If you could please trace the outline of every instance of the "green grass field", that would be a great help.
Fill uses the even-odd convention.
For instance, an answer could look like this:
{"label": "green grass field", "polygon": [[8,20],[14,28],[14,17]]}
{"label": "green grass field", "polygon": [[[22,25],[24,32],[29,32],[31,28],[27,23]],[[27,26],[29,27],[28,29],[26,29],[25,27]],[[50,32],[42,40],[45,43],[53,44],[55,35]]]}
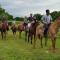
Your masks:
{"label": "green grass field", "polygon": [[[56,47],[58,48],[56,52],[57,53],[51,53],[53,52],[46,50],[51,46],[51,42],[49,39],[48,43],[48,45],[46,48],[45,45],[42,49],[40,46],[40,42],[38,39],[36,43],[37,44],[35,49],[33,49],[32,45],[29,43],[25,42],[24,37],[24,31],[22,34],[22,38],[19,38],[18,32],[17,32],[15,40],[11,31],[9,31],[7,35],[7,39],[6,40],[2,40],[1,38],[1,34],[0,37],[0,60],[60,60],[60,39],[59,35],[60,37],[60,33],[59,32],[57,37],[59,37],[57,38]],[[43,39],[43,43],[44,45],[44,41]],[[47,53],[47,51],[48,51],[48,52]]]}

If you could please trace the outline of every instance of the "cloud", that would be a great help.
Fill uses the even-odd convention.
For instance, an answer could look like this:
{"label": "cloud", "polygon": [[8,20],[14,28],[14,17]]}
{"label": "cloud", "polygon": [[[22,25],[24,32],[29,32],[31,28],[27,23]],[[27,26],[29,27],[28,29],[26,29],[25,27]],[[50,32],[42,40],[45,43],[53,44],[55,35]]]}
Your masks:
{"label": "cloud", "polygon": [[52,11],[56,10],[60,10],[59,5],[60,7],[60,0],[0,0],[0,3],[2,7],[6,9],[6,11],[10,13],[11,14],[16,17],[17,16],[21,16],[30,15],[28,14],[33,13],[34,14],[35,13],[39,13],[44,14],[46,9],[50,9]]}

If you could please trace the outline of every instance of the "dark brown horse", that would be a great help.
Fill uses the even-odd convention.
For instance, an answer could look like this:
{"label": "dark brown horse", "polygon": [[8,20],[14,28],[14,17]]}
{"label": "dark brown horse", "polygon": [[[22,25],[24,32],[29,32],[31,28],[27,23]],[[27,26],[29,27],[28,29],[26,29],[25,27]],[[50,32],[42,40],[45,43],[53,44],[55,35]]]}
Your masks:
{"label": "dark brown horse", "polygon": [[36,34],[36,28],[38,24],[38,22],[34,21],[35,22],[31,23],[31,25],[29,29],[28,36],[28,43],[30,40],[32,45],[32,40],[34,36],[34,44],[35,42],[36,38],[35,40]]}
{"label": "dark brown horse", "polygon": [[6,40],[6,36],[7,32],[9,29],[8,23],[5,21],[3,21],[0,26],[1,26],[0,31],[1,29],[1,34],[3,40],[3,36]]}

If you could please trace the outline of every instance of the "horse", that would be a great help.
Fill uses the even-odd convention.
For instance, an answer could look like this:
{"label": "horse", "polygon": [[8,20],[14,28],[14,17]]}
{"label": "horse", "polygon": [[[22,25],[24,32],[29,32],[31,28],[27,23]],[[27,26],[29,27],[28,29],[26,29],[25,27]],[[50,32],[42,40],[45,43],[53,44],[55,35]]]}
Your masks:
{"label": "horse", "polygon": [[[44,23],[43,25],[40,21],[38,26],[37,24],[36,31],[36,39],[37,41],[37,37],[41,42],[41,48],[43,48],[42,40],[44,36],[44,31],[45,27],[44,29]],[[34,44],[34,48],[35,48],[36,42],[35,40]]]}
{"label": "horse", "polygon": [[5,21],[3,21],[0,26],[2,27],[0,27],[2,39],[5,38],[6,40],[6,36],[7,32],[9,29],[8,23]]}
{"label": "horse", "polygon": [[60,16],[57,18],[56,18],[55,22],[51,24],[48,30],[48,34],[50,39],[51,39],[52,43],[52,49],[54,52],[56,48],[55,44],[56,46],[56,42],[57,36],[56,36],[58,31],[60,27]]}
{"label": "horse", "polygon": [[[50,38],[52,42],[52,50],[55,51],[56,39],[57,37],[56,36],[58,31],[60,27],[60,17],[56,18],[56,19],[53,23],[52,22],[48,29],[47,36],[48,34],[48,38]],[[41,47],[43,47],[42,40],[44,37],[44,30],[45,30],[43,22],[42,24],[40,23],[41,24],[37,26],[36,31],[36,37],[40,37],[38,38],[41,39]],[[35,48],[36,42],[35,40],[34,46]],[[46,44],[46,41],[45,42]]]}
{"label": "horse", "polygon": [[22,31],[24,31],[24,25],[25,24],[21,23],[18,25],[19,37],[20,39]]}
{"label": "horse", "polygon": [[17,31],[17,27],[16,24],[13,24],[11,27],[11,29],[13,33],[14,39]]}
{"label": "horse", "polygon": [[30,40],[32,45],[32,40],[34,36],[34,41],[35,43],[36,32],[36,28],[38,24],[38,22],[34,21],[30,23],[30,27],[28,33],[28,43]]}
{"label": "horse", "polygon": [[[41,44],[41,48],[43,48],[43,44],[42,41],[44,37],[45,39],[45,47],[47,44],[47,40],[48,36],[45,31],[45,27],[43,23],[41,22],[40,21],[38,26],[37,24],[36,31],[36,41],[38,37],[39,41],[40,39]],[[35,40],[34,44],[34,48],[35,48],[36,42]]]}
{"label": "horse", "polygon": [[19,34],[19,38],[21,38],[21,34],[24,30],[25,34],[25,42],[27,39],[27,26],[28,24],[23,22],[19,24],[18,27]]}

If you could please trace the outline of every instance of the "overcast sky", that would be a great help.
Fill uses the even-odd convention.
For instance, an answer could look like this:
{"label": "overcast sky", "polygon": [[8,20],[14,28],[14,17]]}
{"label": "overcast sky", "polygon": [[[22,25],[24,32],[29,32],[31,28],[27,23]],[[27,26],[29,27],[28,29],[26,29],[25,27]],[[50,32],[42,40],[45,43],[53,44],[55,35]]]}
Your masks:
{"label": "overcast sky", "polygon": [[59,11],[60,9],[60,0],[0,0],[0,3],[3,8],[7,10],[6,11],[13,15],[14,17],[19,16],[19,17],[22,16],[26,16],[24,15],[29,16],[30,13],[34,13],[32,14],[38,13],[45,14],[45,10],[48,9],[50,9],[51,12],[55,10],[55,11]]}

